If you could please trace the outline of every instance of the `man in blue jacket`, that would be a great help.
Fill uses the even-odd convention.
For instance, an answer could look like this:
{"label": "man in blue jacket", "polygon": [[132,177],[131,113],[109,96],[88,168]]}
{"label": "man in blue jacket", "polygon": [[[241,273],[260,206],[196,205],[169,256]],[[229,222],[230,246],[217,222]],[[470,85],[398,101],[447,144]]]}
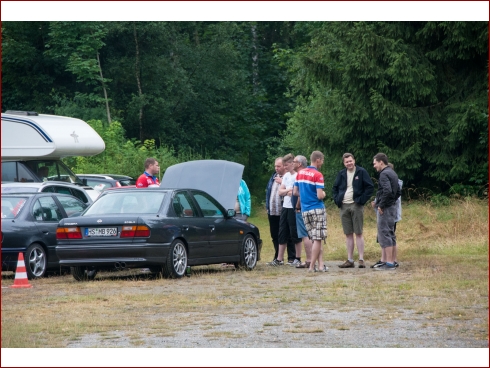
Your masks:
{"label": "man in blue jacket", "polygon": [[333,187],[333,198],[335,203],[340,209],[340,214],[343,230],[346,237],[346,244],[348,259],[338,267],[342,268],[355,268],[353,256],[354,250],[354,232],[356,235],[356,243],[359,257],[358,268],[365,268],[364,258],[363,219],[364,205],[370,198],[373,193],[374,187],[371,178],[365,169],[359,166],[356,166],[354,156],[350,153],[343,154],[343,162],[345,169],[341,170],[338,174]]}

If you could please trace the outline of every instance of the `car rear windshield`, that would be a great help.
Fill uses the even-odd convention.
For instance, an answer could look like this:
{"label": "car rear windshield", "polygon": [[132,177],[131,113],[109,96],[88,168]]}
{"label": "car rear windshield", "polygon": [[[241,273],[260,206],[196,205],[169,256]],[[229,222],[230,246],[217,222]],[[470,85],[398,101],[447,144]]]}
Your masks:
{"label": "car rear windshield", "polygon": [[3,197],[2,195],[1,202],[1,218],[12,219],[16,217],[20,212],[27,200],[27,198],[23,197]]}
{"label": "car rear windshield", "polygon": [[154,214],[158,213],[166,193],[161,191],[156,192],[150,191],[143,191],[139,189],[130,192],[126,191],[120,192],[116,191],[112,191],[98,199],[83,215],[122,214],[124,213],[141,214]]}

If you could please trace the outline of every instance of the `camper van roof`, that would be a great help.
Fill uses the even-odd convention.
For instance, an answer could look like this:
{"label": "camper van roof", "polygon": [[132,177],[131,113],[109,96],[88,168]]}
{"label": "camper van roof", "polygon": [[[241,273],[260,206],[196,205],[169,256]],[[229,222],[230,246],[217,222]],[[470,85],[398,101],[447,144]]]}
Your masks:
{"label": "camper van roof", "polygon": [[48,159],[58,159],[69,156],[91,156],[103,152],[105,148],[104,142],[97,132],[85,122],[79,119],[61,116],[40,114],[35,112],[9,111],[1,114],[1,151],[2,161],[37,159],[41,158]]}

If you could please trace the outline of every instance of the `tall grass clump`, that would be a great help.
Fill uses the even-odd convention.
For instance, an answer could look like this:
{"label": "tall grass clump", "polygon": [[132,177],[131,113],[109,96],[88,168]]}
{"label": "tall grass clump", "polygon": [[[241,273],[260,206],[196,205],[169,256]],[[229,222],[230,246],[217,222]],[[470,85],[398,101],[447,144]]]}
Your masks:
{"label": "tall grass clump", "polygon": [[[472,254],[484,256],[488,256],[488,203],[486,199],[479,199],[475,197],[467,197],[459,199],[445,197],[449,200],[444,206],[429,200],[418,200],[402,201],[402,220],[398,223],[396,232],[399,260],[422,257],[428,254],[459,255],[467,255]],[[328,234],[324,247],[324,260],[342,260],[346,259],[345,236],[343,232],[338,209],[335,205],[326,205]],[[365,260],[376,262],[380,256],[380,247],[377,241],[376,215],[370,205],[366,203],[364,215],[364,225],[363,234],[365,242]],[[263,241],[263,260],[271,260],[274,254],[266,212],[264,207],[254,208],[255,215],[249,220],[260,228]],[[357,257],[357,247],[353,256]],[[303,249],[302,258],[306,256]]]}

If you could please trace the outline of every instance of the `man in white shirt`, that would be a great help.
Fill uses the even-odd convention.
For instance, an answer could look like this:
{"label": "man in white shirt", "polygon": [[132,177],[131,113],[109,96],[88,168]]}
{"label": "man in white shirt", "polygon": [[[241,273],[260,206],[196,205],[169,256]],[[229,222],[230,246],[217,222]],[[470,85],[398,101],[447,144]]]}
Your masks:
{"label": "man in white shirt", "polygon": [[301,256],[301,244],[302,240],[298,237],[296,223],[296,218],[295,211],[293,207],[291,199],[293,192],[294,183],[296,179],[296,175],[295,166],[293,162],[294,157],[291,153],[283,157],[283,164],[287,172],[282,179],[282,183],[279,189],[279,195],[284,197],[283,206],[280,217],[279,230],[279,247],[277,259],[269,265],[276,266],[283,265],[284,263],[283,259],[289,237],[290,237],[295,245],[296,254],[290,265],[295,266],[302,264],[297,255]]}

